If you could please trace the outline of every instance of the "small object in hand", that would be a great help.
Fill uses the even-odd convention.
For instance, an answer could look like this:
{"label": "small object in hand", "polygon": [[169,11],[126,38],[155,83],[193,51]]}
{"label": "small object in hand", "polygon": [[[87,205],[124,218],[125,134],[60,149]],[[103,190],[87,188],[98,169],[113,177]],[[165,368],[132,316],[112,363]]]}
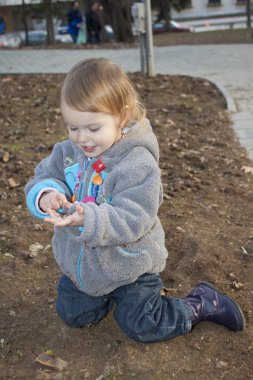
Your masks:
{"label": "small object in hand", "polygon": [[62,215],[66,215],[66,214],[68,210],[67,208],[60,208],[56,210],[57,212],[58,213]]}

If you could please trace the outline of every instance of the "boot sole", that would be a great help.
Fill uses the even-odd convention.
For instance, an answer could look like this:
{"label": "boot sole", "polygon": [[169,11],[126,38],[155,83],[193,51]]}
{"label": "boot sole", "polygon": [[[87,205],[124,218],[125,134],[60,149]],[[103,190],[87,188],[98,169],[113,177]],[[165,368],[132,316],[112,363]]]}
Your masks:
{"label": "boot sole", "polygon": [[242,321],[242,326],[236,331],[244,331],[246,326],[246,321],[243,313],[239,305],[230,297],[226,294],[217,289],[213,284],[207,281],[203,281],[197,284],[200,285],[202,284],[207,286],[211,288],[221,295],[227,297],[236,307],[237,308]]}

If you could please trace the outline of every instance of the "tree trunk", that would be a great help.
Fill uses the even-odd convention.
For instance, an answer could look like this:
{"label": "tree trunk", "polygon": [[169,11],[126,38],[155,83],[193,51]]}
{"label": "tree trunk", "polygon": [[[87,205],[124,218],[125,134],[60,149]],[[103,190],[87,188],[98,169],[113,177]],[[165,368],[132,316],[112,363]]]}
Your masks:
{"label": "tree trunk", "polygon": [[165,0],[166,6],[165,22],[167,30],[170,31],[171,27],[170,25],[171,17],[172,0],[167,0],[166,2]]}
{"label": "tree trunk", "polygon": [[46,16],[47,34],[47,42],[49,45],[55,43],[54,35],[54,31],[52,13],[51,0],[44,0]]}
{"label": "tree trunk", "polygon": [[246,4],[246,8],[247,22],[247,27],[250,28],[251,28],[251,0],[247,0]]}
{"label": "tree trunk", "polygon": [[171,9],[172,1],[172,0],[160,0],[159,3],[159,13],[156,21],[158,22],[162,20],[166,21],[165,22],[166,30],[170,30]]}
{"label": "tree trunk", "polygon": [[110,1],[111,5],[112,15],[113,15],[112,20],[112,26],[114,31],[115,37],[115,39],[119,42],[130,42],[134,39],[132,31],[131,8],[131,0],[112,0]]}
{"label": "tree trunk", "polygon": [[25,36],[25,45],[28,45],[28,26],[27,19],[26,6],[24,0],[22,0],[22,17],[24,26]]}

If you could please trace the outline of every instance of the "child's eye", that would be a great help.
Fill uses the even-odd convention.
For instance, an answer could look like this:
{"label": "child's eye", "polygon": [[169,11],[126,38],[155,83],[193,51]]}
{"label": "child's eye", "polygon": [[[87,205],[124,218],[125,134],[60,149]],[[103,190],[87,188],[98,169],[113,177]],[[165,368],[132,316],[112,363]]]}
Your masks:
{"label": "child's eye", "polygon": [[90,129],[91,132],[96,132],[100,130],[100,127],[96,128]]}
{"label": "child's eye", "polygon": [[68,129],[71,131],[76,131],[78,129],[76,127],[68,126]]}

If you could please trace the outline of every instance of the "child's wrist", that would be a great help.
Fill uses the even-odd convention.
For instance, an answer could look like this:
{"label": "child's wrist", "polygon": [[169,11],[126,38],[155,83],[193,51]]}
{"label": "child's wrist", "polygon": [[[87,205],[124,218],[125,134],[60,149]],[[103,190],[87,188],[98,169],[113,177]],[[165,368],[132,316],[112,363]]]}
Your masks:
{"label": "child's wrist", "polygon": [[46,212],[45,208],[44,210],[43,207],[41,206],[41,202],[44,197],[49,193],[53,191],[54,190],[47,190],[43,192],[42,193],[38,201],[38,205],[41,211]]}

